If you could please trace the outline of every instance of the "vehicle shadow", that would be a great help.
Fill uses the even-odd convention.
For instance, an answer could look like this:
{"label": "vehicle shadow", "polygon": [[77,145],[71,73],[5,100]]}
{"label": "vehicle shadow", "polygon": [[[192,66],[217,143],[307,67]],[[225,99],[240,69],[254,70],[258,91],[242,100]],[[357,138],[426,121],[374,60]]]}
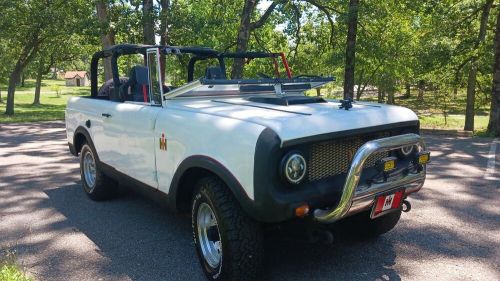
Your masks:
{"label": "vehicle shadow", "polygon": [[[73,280],[75,270],[86,272],[88,265],[106,280],[204,280],[193,245],[189,216],[175,214],[162,205],[132,193],[107,202],[93,202],[86,197],[78,180],[77,160],[68,156],[64,141],[51,149],[43,147],[45,141],[65,139],[60,124],[47,123],[40,130],[35,124],[10,130],[11,137],[6,134],[0,141],[0,148],[15,147],[17,151],[4,154],[5,158],[19,154],[44,158],[45,162],[12,164],[7,161],[0,163],[0,243],[30,236],[13,246],[18,252],[37,256],[36,264],[31,264],[42,277],[69,277],[65,279],[40,278],[40,280]],[[360,242],[336,239],[332,245],[315,244],[291,239],[285,234],[267,235],[265,243],[266,258],[262,280],[401,280],[403,276],[412,276],[424,266],[439,271],[442,264],[453,262],[460,264],[471,258],[482,266],[475,268],[476,272],[498,264],[498,236],[493,235],[500,230],[498,211],[498,191],[492,183],[483,179],[481,171],[486,165],[489,139],[450,140],[439,138],[429,138],[429,145],[435,154],[429,167],[429,178],[433,184],[412,197],[413,211],[405,215],[393,231],[375,240]],[[64,239],[82,233],[85,237],[78,242],[90,240],[93,245],[74,245]],[[84,246],[105,258],[96,262],[87,257],[88,251],[82,251]],[[11,218],[30,213],[26,221],[3,223]],[[30,168],[28,172],[16,173],[26,166]],[[434,264],[436,257],[445,262]],[[30,220],[37,220],[32,230]],[[463,175],[466,166],[470,174]],[[415,263],[424,264],[414,269]],[[15,172],[7,175],[8,169]]]}
{"label": "vehicle shadow", "polygon": [[[99,253],[112,261],[101,270],[119,275],[125,275],[134,280],[203,280],[203,274],[198,263],[192,240],[190,220],[189,215],[176,215],[166,207],[130,192],[118,199],[107,202],[94,202],[86,198],[79,184],[65,186],[44,191],[50,199],[47,203],[68,219],[56,225],[47,226],[47,231],[69,227],[83,233],[98,246]],[[341,280],[375,280],[388,277],[388,280],[400,280],[398,273],[392,267],[395,263],[396,253],[391,239],[382,238],[367,242],[338,241],[330,245],[288,239],[284,237],[270,234],[266,236],[265,245],[266,256],[263,280]]]}

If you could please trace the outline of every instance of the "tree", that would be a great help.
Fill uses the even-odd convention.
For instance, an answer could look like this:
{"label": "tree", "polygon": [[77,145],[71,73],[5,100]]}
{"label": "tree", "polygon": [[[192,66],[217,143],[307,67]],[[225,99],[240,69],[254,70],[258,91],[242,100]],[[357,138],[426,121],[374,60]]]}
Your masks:
{"label": "tree", "polygon": [[8,19],[11,21],[4,22],[1,36],[5,38],[10,37],[6,47],[9,49],[15,48],[21,51],[12,53],[14,66],[9,71],[7,101],[5,114],[10,115],[14,115],[14,98],[17,80],[24,69],[34,57],[38,51],[40,46],[45,39],[44,31],[52,24],[47,15],[53,14],[48,10],[52,8],[53,3],[46,5],[40,1],[20,2],[12,2],[12,6],[3,10],[4,15],[3,19]]}
{"label": "tree", "polygon": [[[263,26],[276,7],[280,4],[286,3],[288,0],[283,0],[273,1],[271,4],[258,20],[253,22],[251,21],[253,13],[256,9],[259,0],[245,0],[243,9],[240,18],[241,19],[236,42],[236,52],[243,52],[247,50],[250,38],[250,35],[252,31]],[[234,79],[241,78],[243,75],[243,71],[244,63],[243,59],[235,59],[232,70],[231,77]]]}
{"label": "tree", "polygon": [[496,136],[500,136],[500,10],[497,12],[496,27],[494,43],[494,64],[493,85],[492,89],[491,102],[490,117],[488,127],[488,132]]}
{"label": "tree", "polygon": [[147,45],[155,45],[155,18],[153,0],[144,0],[142,1],[143,5],[143,39],[143,43]]}
{"label": "tree", "polygon": [[[99,26],[100,36],[102,46],[103,50],[108,48],[115,44],[115,34],[113,29],[111,28],[108,14],[109,4],[107,0],[98,0],[96,3],[96,8]],[[113,75],[112,76],[111,58],[105,58],[104,61],[104,73],[105,81],[112,79]]]}
{"label": "tree", "polygon": [[346,45],[345,67],[344,82],[344,98],[354,98],[354,85],[355,63],[356,43],[356,39],[358,20],[358,0],[350,0],[349,3],[347,26],[348,27]]}
{"label": "tree", "polygon": [[[161,9],[160,14],[160,28],[159,32],[160,36],[160,45],[168,45],[168,30],[169,18],[170,0],[160,0],[160,5]],[[160,57],[161,77],[162,81],[164,81],[165,77],[166,58],[164,54],[161,54]]]}
{"label": "tree", "polygon": [[[467,100],[466,109],[464,130],[473,131],[474,129],[475,103],[476,84],[478,67],[477,62],[478,58],[475,55],[471,60],[469,74],[468,73],[467,92]],[[478,37],[474,47],[476,50],[485,39],[486,35],[486,30],[489,16],[491,8],[493,4],[493,0],[487,0],[484,5],[482,9],[482,13],[480,21],[480,25]]]}
{"label": "tree", "polygon": [[68,2],[63,0],[54,0],[50,1],[38,0],[30,1],[13,1],[2,10],[3,15],[0,21],[1,26],[0,31],[0,37],[10,39],[4,43],[10,54],[11,62],[9,72],[6,115],[14,115],[14,98],[17,81],[20,75],[31,61],[35,58],[39,51],[54,38],[60,36],[69,36],[73,33],[82,29],[82,22],[88,19],[85,15],[91,16],[87,1],[81,0],[76,0]]}
{"label": "tree", "polygon": [[55,63],[54,52],[49,55],[45,54],[41,55],[36,64],[36,72],[35,93],[34,98],[33,105],[40,105],[40,100],[41,84],[44,73],[45,74],[50,71],[50,69],[54,64]]}

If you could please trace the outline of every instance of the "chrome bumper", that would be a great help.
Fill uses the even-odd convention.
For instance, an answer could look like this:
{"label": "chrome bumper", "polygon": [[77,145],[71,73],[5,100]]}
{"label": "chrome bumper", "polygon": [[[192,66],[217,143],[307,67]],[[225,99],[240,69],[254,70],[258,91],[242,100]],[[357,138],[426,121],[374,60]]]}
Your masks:
{"label": "chrome bumper", "polygon": [[323,223],[330,223],[368,208],[374,203],[376,196],[382,193],[405,186],[406,188],[405,195],[418,191],[423,185],[425,178],[425,168],[419,174],[409,174],[393,180],[378,184],[373,184],[369,187],[361,186],[358,189],[358,184],[360,179],[364,164],[367,158],[374,153],[392,150],[411,145],[419,145],[422,150],[425,150],[425,144],[422,137],[416,134],[407,134],[370,141],[359,148],[354,157],[345,182],[342,195],[339,203],[336,208],[328,209],[316,209],[314,212],[314,219]]}

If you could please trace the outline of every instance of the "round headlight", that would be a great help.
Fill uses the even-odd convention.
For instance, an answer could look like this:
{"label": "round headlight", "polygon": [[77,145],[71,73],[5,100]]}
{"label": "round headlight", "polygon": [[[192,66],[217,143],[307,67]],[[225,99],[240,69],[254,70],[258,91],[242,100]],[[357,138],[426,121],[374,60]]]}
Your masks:
{"label": "round headlight", "polygon": [[297,184],[301,182],[304,178],[306,174],[307,165],[304,157],[301,154],[293,152],[284,157],[283,168],[283,172],[285,177],[290,183]]}
{"label": "round headlight", "polygon": [[416,147],[414,146],[406,146],[404,147],[403,147],[398,151],[399,153],[402,157],[407,157],[414,153]]}

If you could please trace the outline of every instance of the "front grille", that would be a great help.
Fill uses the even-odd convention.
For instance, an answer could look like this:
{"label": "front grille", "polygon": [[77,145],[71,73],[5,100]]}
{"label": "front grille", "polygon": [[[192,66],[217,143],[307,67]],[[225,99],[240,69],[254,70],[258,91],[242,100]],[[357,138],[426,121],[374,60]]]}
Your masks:
{"label": "front grille", "polygon": [[[352,159],[357,150],[365,143],[371,140],[387,137],[391,135],[390,132],[383,132],[379,133],[326,141],[314,144],[311,146],[308,164],[308,181],[314,181],[341,174],[347,172],[351,164]],[[377,161],[385,157],[389,156],[389,152],[383,152],[379,153],[376,153],[370,156],[365,163],[364,167],[373,167]]]}

